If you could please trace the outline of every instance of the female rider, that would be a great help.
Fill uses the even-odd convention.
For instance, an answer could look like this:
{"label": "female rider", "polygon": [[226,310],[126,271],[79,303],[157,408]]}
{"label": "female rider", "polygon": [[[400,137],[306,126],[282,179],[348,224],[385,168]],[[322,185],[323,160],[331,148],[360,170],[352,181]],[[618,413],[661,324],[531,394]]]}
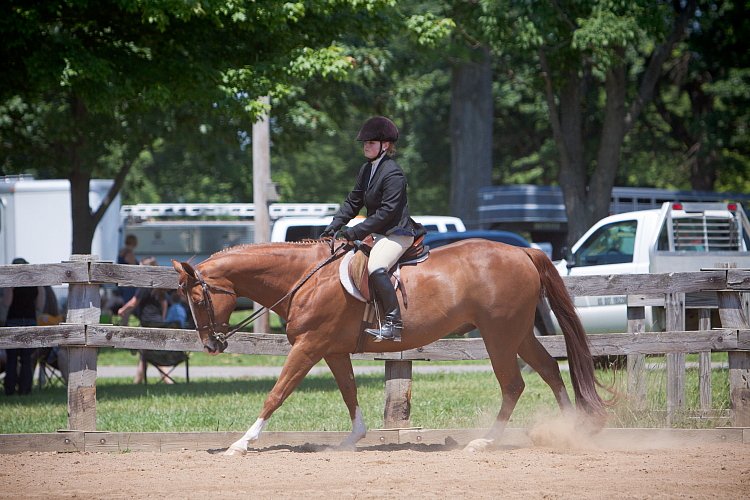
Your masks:
{"label": "female rider", "polygon": [[[320,237],[334,236],[340,229],[340,235],[350,241],[361,240],[371,233],[375,242],[370,254],[368,264],[369,282],[384,314],[384,320],[379,329],[366,329],[367,333],[374,336],[376,341],[387,340],[400,342],[403,325],[399,303],[389,277],[388,272],[411,245],[416,237],[424,234],[424,228],[409,217],[407,195],[407,183],[403,170],[392,158],[399,135],[396,125],[386,117],[376,116],[366,120],[356,138],[363,143],[364,155],[368,160],[359,170],[354,188],[348,195],[329,225]],[[345,227],[346,223],[356,216],[364,205],[367,218],[355,227]]]}

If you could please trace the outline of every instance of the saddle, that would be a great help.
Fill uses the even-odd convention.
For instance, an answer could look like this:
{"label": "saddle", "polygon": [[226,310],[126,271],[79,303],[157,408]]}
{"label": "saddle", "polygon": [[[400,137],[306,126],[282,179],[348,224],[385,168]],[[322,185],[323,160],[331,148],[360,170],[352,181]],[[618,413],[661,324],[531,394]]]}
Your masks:
{"label": "saddle", "polygon": [[[369,257],[374,241],[371,235],[357,244],[356,248],[349,252],[342,260],[339,270],[340,280],[345,289],[353,296],[363,302],[372,302],[369,284],[369,276],[367,269]],[[429,255],[429,248],[423,245],[424,235],[415,238],[412,244],[392,268],[388,271],[395,288],[401,290],[404,301],[406,304],[406,297],[404,289],[400,284],[400,267],[404,265],[415,265],[426,260]]]}

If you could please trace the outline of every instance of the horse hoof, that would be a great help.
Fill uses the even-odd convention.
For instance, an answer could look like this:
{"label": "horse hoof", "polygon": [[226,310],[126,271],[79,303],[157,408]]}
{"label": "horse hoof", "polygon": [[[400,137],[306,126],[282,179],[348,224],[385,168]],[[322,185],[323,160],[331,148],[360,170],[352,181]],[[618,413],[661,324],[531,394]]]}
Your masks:
{"label": "horse hoof", "polygon": [[231,447],[229,448],[228,448],[224,454],[224,456],[244,456],[247,452],[248,451],[239,448]]}
{"label": "horse hoof", "polygon": [[476,439],[467,444],[463,451],[467,453],[473,453],[485,451],[489,449],[493,444],[495,440],[481,438],[480,439]]}
{"label": "horse hoof", "polygon": [[337,451],[351,452],[356,451],[357,448],[355,443],[351,443],[343,442],[338,445],[335,449]]}

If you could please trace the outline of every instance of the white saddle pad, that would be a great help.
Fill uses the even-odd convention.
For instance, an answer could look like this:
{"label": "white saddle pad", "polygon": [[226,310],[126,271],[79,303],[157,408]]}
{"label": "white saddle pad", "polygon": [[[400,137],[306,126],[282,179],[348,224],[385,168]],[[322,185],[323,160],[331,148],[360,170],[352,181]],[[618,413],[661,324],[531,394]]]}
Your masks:
{"label": "white saddle pad", "polygon": [[[342,285],[348,293],[361,302],[367,302],[365,299],[357,289],[352,281],[348,271],[350,262],[354,255],[354,250],[350,250],[341,260],[339,268],[339,277]],[[428,256],[426,252],[423,256],[405,263],[406,264],[413,264],[422,262],[427,259]],[[392,275],[396,278],[396,283],[393,288],[397,288],[397,285],[395,285],[400,282],[400,264]]]}

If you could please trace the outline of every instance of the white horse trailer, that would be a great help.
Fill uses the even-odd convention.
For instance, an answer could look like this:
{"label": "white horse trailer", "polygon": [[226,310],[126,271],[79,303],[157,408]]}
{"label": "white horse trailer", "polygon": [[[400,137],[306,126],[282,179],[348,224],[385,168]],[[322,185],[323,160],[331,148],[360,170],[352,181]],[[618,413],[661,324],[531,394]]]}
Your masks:
{"label": "white horse trailer", "polygon": [[[0,177],[0,264],[10,264],[15,257],[23,257],[31,264],[58,263],[69,259],[72,252],[72,223],[70,185],[69,180],[37,180],[29,176]],[[118,253],[120,217],[120,199],[119,194],[110,206],[96,229],[92,243],[92,254],[97,255],[100,259],[114,261]],[[92,209],[97,209],[112,184],[113,180],[91,180],[89,202]]]}

